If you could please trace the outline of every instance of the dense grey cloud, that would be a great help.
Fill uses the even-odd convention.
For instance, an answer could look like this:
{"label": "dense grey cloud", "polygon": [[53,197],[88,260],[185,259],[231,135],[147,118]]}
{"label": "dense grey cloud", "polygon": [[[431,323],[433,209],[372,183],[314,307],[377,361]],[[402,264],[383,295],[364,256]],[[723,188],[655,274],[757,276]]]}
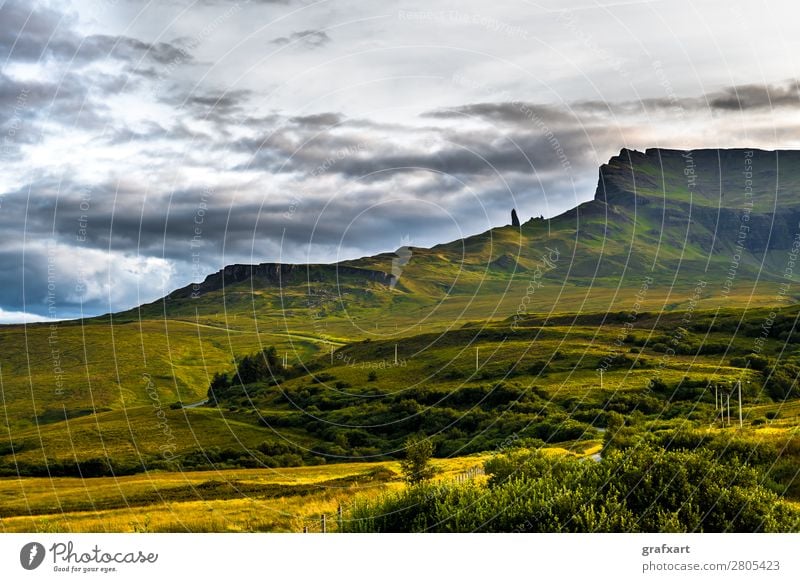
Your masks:
{"label": "dense grey cloud", "polygon": [[176,59],[187,57],[185,50],[172,44],[164,42],[149,43],[124,35],[111,35],[101,34],[82,36],[74,30],[75,18],[38,3],[15,0],[8,0],[0,6],[0,59],[7,60],[36,62],[49,58],[67,61],[73,66],[106,58],[117,59],[130,62],[147,59],[164,65]]}
{"label": "dense grey cloud", "polygon": [[53,9],[30,3],[17,0],[7,0],[0,7],[0,59],[7,62],[11,57],[19,61],[37,61],[50,55],[71,49],[73,53],[79,41],[79,37],[69,30],[69,26],[73,21],[70,17]]}
{"label": "dense grey cloud", "polygon": [[321,129],[328,128],[341,124],[345,118],[340,113],[327,112],[316,114],[292,117],[288,120],[292,123],[311,128]]}
{"label": "dense grey cloud", "polygon": [[[523,217],[558,214],[593,196],[598,166],[623,147],[798,146],[797,76],[785,56],[799,47],[791,30],[780,47],[744,47],[742,23],[764,32],[776,21],[754,13],[739,21],[727,4],[713,0],[694,10],[712,14],[716,41],[737,69],[731,72],[691,32],[664,24],[676,15],[669,5],[647,5],[659,18],[631,9],[587,5],[563,19],[564,6],[521,5],[517,0],[409,3],[345,0],[319,3],[287,0],[223,0],[99,3],[89,0],[0,2],[0,234],[0,321],[22,320],[27,314],[64,316],[118,310],[151,300],[233,262],[324,262],[392,251],[410,237],[417,246],[429,246],[507,223],[512,205]],[[47,294],[48,264],[58,280],[56,314],[51,313]],[[690,63],[674,51],[677,33],[688,53],[706,56]]]}
{"label": "dense grey cloud", "polygon": [[731,110],[737,110],[766,109],[786,107],[800,107],[800,84],[793,80],[785,83],[776,85],[764,84],[758,85],[754,84],[733,86],[708,96],[710,106],[716,109]]}
{"label": "dense grey cloud", "polygon": [[705,111],[715,110],[724,112],[786,108],[800,108],[800,82],[789,80],[782,83],[770,84],[731,85],[700,96],[645,98],[634,101],[604,101],[590,100],[558,105],[516,101],[474,103],[426,112],[424,116],[439,119],[466,119],[474,117],[497,124],[516,124],[530,122],[559,125],[568,124],[575,125],[595,119],[609,118],[614,115],[626,115],[664,110]]}
{"label": "dense grey cloud", "polygon": [[92,61],[104,58],[111,58],[129,62],[137,62],[144,59],[148,59],[160,64],[167,64],[178,61],[185,62],[192,61],[191,57],[184,48],[167,42],[148,43],[135,38],[124,36],[93,35],[83,38],[74,53],[74,58],[80,61]]}
{"label": "dense grey cloud", "polygon": [[[57,124],[73,131],[78,128],[101,133],[115,122],[106,103],[107,97],[133,92],[142,87],[136,69],[143,61],[164,65],[178,61],[190,63],[192,58],[185,49],[163,42],[149,43],[129,36],[100,34],[84,36],[75,31],[76,18],[43,4],[9,0],[0,5],[0,58],[6,63],[0,70],[0,129],[12,122],[20,127],[14,130],[14,140],[8,140],[5,148],[7,156],[16,155],[21,145],[46,140],[46,133],[41,128],[42,123]],[[18,78],[7,73],[8,66],[22,64],[52,67],[54,74],[29,78]]]}
{"label": "dense grey cloud", "polygon": [[304,30],[295,32],[287,36],[273,39],[271,43],[281,46],[296,42],[308,48],[320,48],[327,44],[332,40],[326,32],[321,30]]}
{"label": "dense grey cloud", "polygon": [[461,119],[473,117],[481,118],[491,122],[516,124],[530,122],[536,119],[551,122],[574,122],[576,117],[552,105],[521,102],[494,102],[490,103],[477,103],[458,106],[426,112],[423,116],[441,119]]}

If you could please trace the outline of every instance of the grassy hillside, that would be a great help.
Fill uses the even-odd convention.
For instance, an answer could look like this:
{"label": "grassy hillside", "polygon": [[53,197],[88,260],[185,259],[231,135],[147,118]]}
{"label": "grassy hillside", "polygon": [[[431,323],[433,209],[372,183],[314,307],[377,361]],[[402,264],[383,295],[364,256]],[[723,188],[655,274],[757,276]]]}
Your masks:
{"label": "grassy hillside", "polygon": [[[149,402],[63,420],[54,412],[38,416],[38,426],[16,427],[0,443],[0,467],[6,474],[94,476],[160,470],[279,466],[390,459],[401,454],[406,436],[421,431],[432,439],[441,458],[496,449],[512,435],[515,441],[582,448],[600,442],[613,412],[638,419],[654,430],[697,429],[743,433],[757,441],[795,443],[798,412],[795,377],[800,369],[800,336],[795,327],[800,309],[793,307],[772,318],[771,337],[761,343],[762,322],[772,313],[767,309],[711,311],[680,312],[640,314],[631,328],[630,312],[526,317],[512,328],[511,321],[467,324],[456,330],[385,340],[366,339],[273,371],[274,375],[244,386],[234,383],[215,393],[215,403],[182,409],[171,401],[151,399],[147,384],[142,388]],[[743,429],[722,425],[715,408],[714,391],[729,393],[740,378],[743,383]],[[213,372],[234,373],[233,363],[225,362]],[[760,356],[750,356],[758,344]]]}
{"label": "grassy hillside", "polygon": [[[428,249],[412,248],[332,265],[234,265],[152,303],[126,312],[73,322],[0,327],[0,385],[3,403],[0,431],[0,475],[64,480],[66,504],[74,493],[70,479],[101,479],[146,475],[306,466],[309,471],[348,462],[356,473],[368,462],[384,468],[401,456],[407,436],[423,432],[432,442],[439,460],[514,448],[556,448],[579,455],[643,444],[670,451],[671,443],[712,451],[716,461],[753,463],[770,493],[798,501],[800,378],[799,292],[794,273],[800,242],[799,158],[787,153],[707,150],[623,152],[601,168],[596,199],[555,218],[530,220],[519,228],[503,227]],[[296,529],[299,523],[278,518],[242,526],[240,517],[261,505],[233,495],[231,485],[186,477],[201,488],[168,492],[165,503],[212,504],[214,511],[238,506],[235,529]],[[246,355],[257,354],[274,346],[268,371],[244,381],[236,378]],[[94,509],[124,531],[117,502],[102,502]],[[99,513],[67,519],[78,529],[98,527]],[[224,528],[220,520],[196,521],[187,529]],[[722,415],[719,402],[732,396],[733,418]],[[297,508],[311,499],[311,490],[291,495]],[[32,527],[32,520],[2,521],[7,528]],[[154,514],[158,530],[181,527]],[[60,501],[49,498],[37,512],[54,511]],[[326,493],[318,501],[328,512],[335,499]],[[745,192],[742,171],[752,173],[753,184]],[[742,385],[742,422],[738,422],[738,385]]]}
{"label": "grassy hillside", "polygon": [[[119,314],[68,323],[0,327],[0,360],[7,424],[12,429],[27,429],[52,419],[150,404],[145,374],[149,376],[162,403],[202,401],[211,374],[230,365],[234,358],[271,344],[297,365],[338,346],[367,339],[388,340],[453,331],[472,321],[500,322],[513,315],[629,311],[672,311],[788,304],[800,299],[794,280],[791,255],[799,222],[795,153],[756,152],[751,156],[743,150],[707,150],[688,153],[652,149],[644,154],[625,150],[602,168],[596,199],[551,220],[530,220],[520,228],[503,227],[429,249],[413,248],[395,281],[391,272],[398,255],[387,253],[334,265],[235,265],[153,303]],[[755,177],[752,195],[745,199],[742,168],[750,168]]]}
{"label": "grassy hillside", "polygon": [[[69,478],[33,478],[0,480],[0,532],[239,532],[268,531],[286,532],[320,531],[320,515],[328,515],[330,532],[340,530],[335,518],[338,506],[350,507],[356,497],[366,500],[403,487],[397,462],[332,464],[325,466],[267,469],[200,471],[191,473],[161,472],[134,476],[80,480]],[[481,465],[487,455],[435,461],[438,481],[448,482],[468,470]]]}

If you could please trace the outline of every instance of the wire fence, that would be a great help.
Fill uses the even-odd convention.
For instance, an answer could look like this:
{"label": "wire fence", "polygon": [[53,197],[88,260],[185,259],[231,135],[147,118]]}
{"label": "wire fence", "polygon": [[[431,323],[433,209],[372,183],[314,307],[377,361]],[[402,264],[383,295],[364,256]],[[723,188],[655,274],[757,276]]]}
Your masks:
{"label": "wire fence", "polygon": [[[304,519],[302,523],[303,533],[335,533],[343,531],[346,518],[347,509],[341,503],[334,514],[321,514],[315,517],[311,517]],[[459,474],[444,484],[463,484],[486,474],[482,466],[476,466],[470,468]]]}

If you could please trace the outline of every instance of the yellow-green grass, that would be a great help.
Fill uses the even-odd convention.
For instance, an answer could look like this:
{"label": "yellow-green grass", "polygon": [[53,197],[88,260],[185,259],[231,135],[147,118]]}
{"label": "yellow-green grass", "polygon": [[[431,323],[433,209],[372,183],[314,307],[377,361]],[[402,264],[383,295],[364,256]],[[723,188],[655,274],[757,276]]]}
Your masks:
{"label": "yellow-green grass", "polygon": [[[506,291],[504,281],[484,285],[478,294],[414,297],[402,302],[403,292],[391,293],[384,309],[377,309],[348,300],[346,311],[328,313],[322,318],[315,318],[312,308],[300,308],[287,312],[272,306],[255,314],[215,312],[173,320],[122,318],[112,324],[108,318],[56,325],[0,326],[0,377],[2,381],[4,414],[0,421],[13,429],[36,426],[38,417],[67,409],[69,415],[150,403],[147,378],[152,378],[160,399],[166,403],[180,400],[187,404],[204,399],[211,374],[233,369],[232,358],[254,352],[263,346],[273,345],[294,364],[306,362],[350,341],[404,339],[420,334],[434,335],[480,321],[501,327],[511,325],[507,319],[517,312],[524,297],[526,313],[559,314],[576,310],[631,310],[638,288],[626,287],[617,292],[601,284],[591,288],[546,286],[533,295],[527,294],[528,278],[521,274]],[[509,339],[496,358],[500,365],[507,359],[502,353],[511,351],[547,359],[549,348],[575,350],[575,342],[587,347],[586,354],[594,356],[605,350],[619,330],[612,327],[599,331],[595,329],[569,329],[563,341],[527,346]],[[651,290],[639,308],[654,310],[680,308],[691,299],[691,289],[678,290],[667,298],[662,290]],[[421,358],[437,357],[468,369],[473,365],[472,346],[464,345],[449,352],[419,354]],[[776,298],[774,285],[766,282],[755,296],[731,296],[730,304],[748,301],[763,308]],[[488,357],[497,346],[481,346]],[[713,308],[714,299],[700,305]]]}
{"label": "yellow-green grass", "polygon": [[21,450],[15,457],[17,462],[37,463],[44,466],[45,458],[61,460],[110,459],[125,464],[138,463],[155,459],[167,460],[194,452],[201,453],[214,447],[240,450],[246,453],[265,441],[280,441],[284,439],[300,446],[309,444],[308,438],[301,432],[283,428],[279,434],[258,426],[255,417],[250,424],[225,415],[225,411],[217,408],[197,408],[172,410],[166,407],[159,409],[152,406],[133,407],[46,425],[39,429],[33,428],[13,433],[14,441]]}
{"label": "yellow-green grass", "polygon": [[95,321],[84,326],[73,323],[31,326],[0,326],[0,341],[3,405],[2,423],[16,428],[37,425],[37,418],[44,414],[52,416],[66,408],[70,415],[77,411],[114,409],[152,403],[154,393],[166,405],[180,400],[187,404],[205,399],[210,377],[216,372],[231,370],[233,357],[250,353],[262,346],[273,345],[283,352],[291,351],[295,358],[307,359],[322,349],[318,340],[304,336],[236,331],[179,321],[145,321],[115,325]]}
{"label": "yellow-green grass", "polygon": [[[397,339],[398,355],[404,366],[393,366],[395,341],[361,343],[343,347],[334,355],[332,366],[327,355],[306,355],[306,361],[318,359],[335,379],[319,385],[333,396],[340,392],[359,394],[376,389],[382,394],[394,394],[416,387],[434,387],[442,394],[456,392],[465,385],[486,385],[501,381],[513,366],[518,372],[505,380],[561,403],[566,399],[599,406],[614,392],[644,392],[654,376],[674,385],[684,377],[733,382],[742,376],[743,370],[728,365],[729,356],[665,356],[646,348],[640,354],[629,352],[630,344],[615,344],[624,328],[618,323],[547,326],[512,332],[506,321],[486,324],[487,330],[508,338],[503,341],[477,339],[474,345],[434,333]],[[0,443],[10,440],[16,445],[18,462],[43,465],[45,459],[68,461],[109,458],[128,465],[156,459],[204,452],[212,448],[241,450],[245,456],[264,442],[287,442],[313,452],[318,439],[298,427],[273,429],[259,425],[259,414],[270,412],[284,414],[298,412],[286,399],[279,404],[258,395],[252,402],[244,395],[215,409],[201,408],[171,410],[168,405],[178,399],[169,378],[154,376],[150,378],[135,378],[139,391],[131,395],[118,389],[118,401],[106,401],[111,411],[36,426],[31,422],[11,421],[8,434],[0,436]],[[601,381],[596,369],[602,358],[619,353],[638,359],[645,365],[631,369],[608,369]],[[272,399],[283,391],[292,395],[310,384],[308,375],[285,381],[280,388],[271,388],[266,394]],[[222,361],[219,368],[200,371],[199,387],[192,398],[203,399],[208,376],[215,371],[230,371],[232,364]],[[745,402],[748,423],[781,405],[750,411],[763,405],[751,398]],[[551,361],[546,373],[530,372],[529,368],[539,361]],[[653,321],[642,319],[636,333],[645,338]],[[440,373],[452,369],[465,373],[460,379],[448,379]],[[780,422],[787,426],[797,420],[782,412]],[[475,368],[475,347],[479,347],[479,373],[472,378]],[[60,403],[52,401],[46,408],[37,400],[37,414]],[[168,326],[183,330],[192,326],[170,322]],[[737,344],[752,344],[752,338],[739,338]],[[484,326],[463,330],[468,337]],[[715,334],[709,339],[723,341],[725,334]],[[374,368],[378,378],[369,382],[369,374]],[[146,389],[151,382],[159,399]],[[336,382],[344,382],[345,388],[336,388]],[[126,324],[132,330],[139,325]],[[552,358],[558,351],[560,359]]]}
{"label": "yellow-green grass", "polygon": [[[79,532],[184,531],[301,531],[307,526],[312,532],[319,528],[320,515],[326,514],[335,530],[335,516],[338,505],[348,506],[355,496],[372,497],[403,486],[398,462],[354,463],[292,468],[208,471],[186,473],[156,472],[127,477],[86,479],[68,478],[0,478],[0,530],[38,532],[60,531]],[[483,464],[487,455],[434,460],[438,480],[452,480],[456,475]]]}

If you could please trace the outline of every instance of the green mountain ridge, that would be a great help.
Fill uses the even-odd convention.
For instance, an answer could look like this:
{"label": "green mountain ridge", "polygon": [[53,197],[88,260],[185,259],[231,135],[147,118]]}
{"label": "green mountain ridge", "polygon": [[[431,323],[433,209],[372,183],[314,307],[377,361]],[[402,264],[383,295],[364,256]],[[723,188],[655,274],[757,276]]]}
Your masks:
{"label": "green mountain ridge", "polygon": [[[651,149],[641,152],[625,149],[601,167],[594,199],[551,219],[531,219],[518,228],[505,226],[427,249],[409,246],[410,259],[398,276],[391,274],[396,253],[385,253],[335,264],[301,265],[267,263],[229,266],[200,283],[181,288],[147,307],[163,306],[167,315],[180,312],[184,301],[215,293],[221,302],[240,293],[263,292],[274,295],[278,290],[301,289],[309,295],[357,296],[365,288],[364,303],[391,309],[391,304],[415,301],[433,308],[446,297],[481,294],[518,294],[517,288],[527,286],[530,272],[541,266],[541,255],[556,250],[560,259],[558,269],[548,269],[545,279],[573,292],[594,285],[607,288],[611,282],[625,297],[640,286],[642,270],[658,278],[657,286],[692,287],[699,276],[714,280],[735,266],[738,277],[770,287],[784,278],[786,257],[800,231],[800,152],[737,149],[688,151]],[[215,310],[216,302],[196,301],[200,314]],[[759,294],[752,286],[739,284],[738,293]],[[590,295],[588,305],[607,307]],[[745,195],[746,180],[752,180],[752,194]],[[291,307],[298,303],[284,292]],[[254,310],[264,305],[253,300]]]}
{"label": "green mountain ridge", "polygon": [[[797,302],[800,293],[792,286],[800,216],[800,152],[767,152],[759,150],[623,150],[600,168],[595,198],[551,219],[531,219],[519,227],[505,226],[430,248],[415,247],[329,265],[231,265],[159,300],[127,311],[79,321],[0,327],[0,372],[8,443],[0,442],[0,465],[22,458],[31,467],[40,466],[43,454],[61,462],[110,454],[130,466],[158,457],[166,421],[180,454],[192,457],[193,468],[203,464],[204,449],[239,442],[247,452],[255,447],[310,459],[381,456],[398,445],[405,431],[424,430],[448,439],[447,454],[490,448],[496,439],[527,426],[537,439],[596,438],[592,423],[609,395],[595,391],[596,367],[617,348],[621,322],[635,322],[638,333],[657,337],[657,348],[642,344],[644,367],[605,377],[625,389],[641,389],[656,374],[679,384],[684,365],[711,378],[731,379],[743,372],[728,361],[753,349],[749,336],[726,350],[725,331],[714,331],[712,349],[699,361],[677,358],[655,373],[670,331],[701,322],[691,345],[702,346],[702,326],[712,329],[723,313],[728,331],[738,329],[737,319],[757,331],[772,307]],[[213,374],[234,372],[234,359],[272,345],[293,374],[279,387],[262,385],[226,396],[223,408],[181,407],[203,403]],[[588,391],[581,421],[560,428],[571,405],[558,394]],[[349,432],[341,443],[327,425],[371,425],[373,417],[401,428]],[[450,432],[460,406],[481,404],[461,429]],[[447,413],[434,407],[462,389],[469,389]],[[494,386],[507,379],[510,369],[521,383],[496,395]],[[527,386],[536,388],[519,412],[509,409]],[[781,322],[782,340],[793,341],[794,327],[789,320]],[[563,355],[545,381],[541,373],[558,352]],[[368,369],[379,369],[376,384],[367,378]],[[288,438],[295,444],[286,450],[277,445]],[[400,368],[395,354],[409,366]]]}

